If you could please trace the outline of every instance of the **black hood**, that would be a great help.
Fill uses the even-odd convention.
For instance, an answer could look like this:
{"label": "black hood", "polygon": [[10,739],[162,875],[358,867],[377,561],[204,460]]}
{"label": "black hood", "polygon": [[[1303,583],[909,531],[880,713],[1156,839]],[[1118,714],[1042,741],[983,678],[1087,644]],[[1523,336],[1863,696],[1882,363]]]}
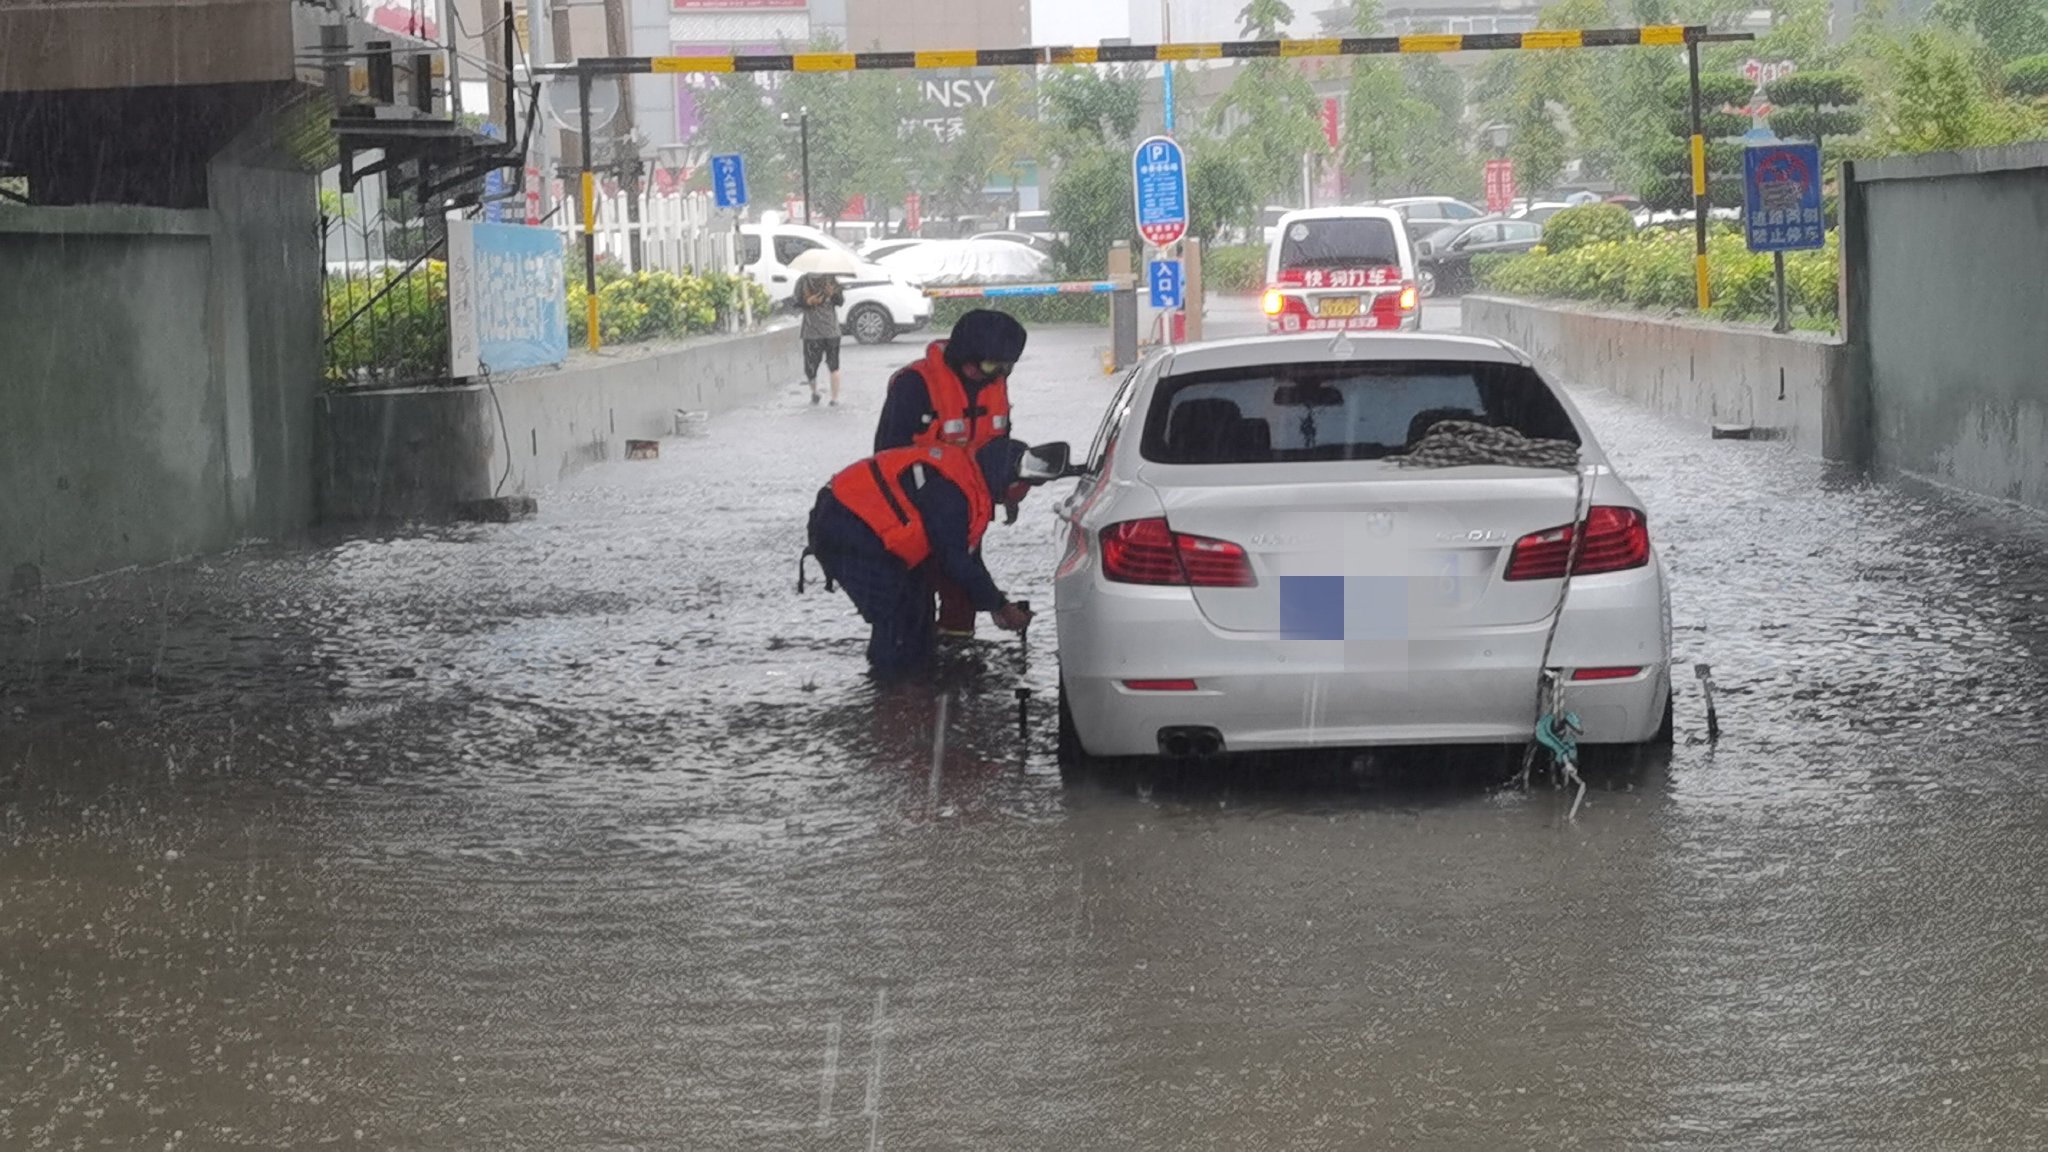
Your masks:
{"label": "black hood", "polygon": [[957,370],[962,364],[984,361],[1013,363],[1021,358],[1027,341],[1027,333],[1021,323],[1008,314],[986,309],[977,309],[965,313],[954,325],[944,351],[946,362]]}

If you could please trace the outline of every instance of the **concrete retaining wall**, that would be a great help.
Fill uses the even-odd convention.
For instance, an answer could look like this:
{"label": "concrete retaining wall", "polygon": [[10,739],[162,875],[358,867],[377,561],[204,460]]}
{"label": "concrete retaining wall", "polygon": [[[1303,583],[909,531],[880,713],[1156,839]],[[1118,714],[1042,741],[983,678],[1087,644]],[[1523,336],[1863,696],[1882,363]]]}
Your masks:
{"label": "concrete retaining wall", "polygon": [[1500,338],[1527,351],[1545,371],[1568,383],[1607,388],[1654,409],[1709,423],[1748,425],[1761,434],[1787,439],[1804,452],[1832,459],[1848,459],[1855,446],[1849,357],[1840,341],[1800,332],[1782,335],[1755,328],[1660,318],[1482,296],[1469,296],[1462,302],[1463,328],[1469,333]]}
{"label": "concrete retaining wall", "polygon": [[796,325],[784,323],[758,333],[706,338],[678,346],[591,357],[579,354],[564,368],[507,375],[493,382],[455,387],[334,393],[320,400],[320,507],[323,520],[340,522],[446,519],[462,504],[496,496],[534,495],[588,464],[622,457],[624,440],[673,436],[679,410],[715,413],[757,400],[801,377],[801,347]]}
{"label": "concrete retaining wall", "polygon": [[2039,509],[2048,509],[2048,311],[2043,269],[2048,269],[2048,145],[1900,157],[1845,165],[1845,314],[1869,394],[1868,457],[1876,466]]}
{"label": "concrete retaining wall", "polygon": [[311,516],[311,406],[319,375],[320,305],[314,176],[237,159],[217,161],[209,171],[207,209],[0,207],[0,588],[71,581],[115,569],[226,548],[248,537],[281,537],[304,528]]}

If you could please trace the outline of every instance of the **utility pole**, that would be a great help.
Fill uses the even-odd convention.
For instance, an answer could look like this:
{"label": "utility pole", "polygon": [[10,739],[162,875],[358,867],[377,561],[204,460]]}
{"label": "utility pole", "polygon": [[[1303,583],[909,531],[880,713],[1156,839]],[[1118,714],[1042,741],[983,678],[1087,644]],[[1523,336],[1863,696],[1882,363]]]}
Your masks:
{"label": "utility pole", "polygon": [[[800,136],[800,159],[803,206],[803,221],[806,226],[811,226],[812,216],[809,155],[808,148],[808,106],[800,108],[796,121]],[[792,117],[785,111],[780,117],[785,128],[790,126]]]}
{"label": "utility pole", "polygon": [[[644,165],[638,153],[638,136],[632,115],[631,76],[619,76],[617,80],[619,87],[619,107],[611,128],[614,177],[624,193],[627,222],[628,257],[634,271],[644,271],[640,199],[640,191]],[[609,55],[616,57],[630,54],[624,5],[625,0],[604,0],[607,49]]]}
{"label": "utility pole", "polygon": [[[533,99],[537,102],[542,99],[539,69],[547,65],[553,56],[548,47],[549,12],[545,0],[527,0],[527,42],[526,47],[529,83],[533,86]],[[547,219],[551,208],[551,189],[554,167],[551,159],[555,151],[553,135],[545,112],[536,114],[528,166],[539,172],[538,205],[540,218]]]}

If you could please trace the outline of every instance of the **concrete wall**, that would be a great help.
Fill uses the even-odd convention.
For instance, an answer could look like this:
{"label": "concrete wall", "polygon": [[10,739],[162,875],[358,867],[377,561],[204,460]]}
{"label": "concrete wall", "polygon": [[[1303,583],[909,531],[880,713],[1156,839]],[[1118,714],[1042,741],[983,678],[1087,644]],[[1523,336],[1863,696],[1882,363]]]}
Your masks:
{"label": "concrete wall", "polygon": [[208,307],[211,213],[201,210],[109,209],[0,210],[0,576],[30,566],[46,580],[62,580],[218,547],[229,538],[221,387],[211,368]]}
{"label": "concrete wall", "polygon": [[1853,446],[1848,358],[1839,341],[1802,333],[1780,335],[1757,328],[1657,318],[1635,313],[1614,313],[1472,295],[1461,305],[1465,332],[1501,338],[1527,351],[1546,372],[1567,383],[1607,388],[1651,408],[1708,423],[1745,425],[1792,442],[1802,451],[1832,459],[1848,459]]}
{"label": "concrete wall", "polygon": [[67,581],[118,568],[225,548],[248,537],[280,537],[304,528],[311,519],[311,405],[319,374],[320,341],[317,212],[312,175],[222,159],[210,174],[212,207],[203,210],[122,207],[0,208],[0,579],[28,565],[43,582]]}
{"label": "concrete wall", "polygon": [[320,400],[320,506],[322,519],[339,522],[445,519],[464,503],[489,497],[536,494],[589,464],[622,457],[624,440],[672,437],[679,411],[716,413],[760,399],[801,377],[801,348],[796,325],[785,323],[759,333],[701,339],[678,346],[592,358],[578,356],[562,369],[506,375],[487,385],[332,393]]}
{"label": "concrete wall", "polygon": [[2048,145],[1894,158],[1845,166],[1845,313],[1850,337],[1859,344],[1858,373],[1869,395],[1868,458],[1877,467],[2048,510],[2048,306]]}

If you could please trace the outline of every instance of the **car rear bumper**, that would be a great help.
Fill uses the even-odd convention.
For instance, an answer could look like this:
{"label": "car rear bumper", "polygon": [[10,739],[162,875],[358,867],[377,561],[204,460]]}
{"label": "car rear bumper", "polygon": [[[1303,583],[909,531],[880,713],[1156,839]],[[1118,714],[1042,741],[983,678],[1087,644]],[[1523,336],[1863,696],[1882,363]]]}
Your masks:
{"label": "car rear bumper", "polygon": [[[1344,642],[1287,641],[1260,634],[1223,632],[1207,624],[1184,589],[1156,588],[1099,592],[1089,608],[1058,615],[1062,680],[1077,733],[1090,754],[1113,756],[1156,755],[1161,728],[1213,728],[1231,752],[1362,746],[1520,743],[1533,733],[1546,624],[1540,623],[1474,629],[1345,647]],[[1663,618],[1661,575],[1654,568],[1575,581],[1571,604],[1550,655],[1552,668],[1638,668],[1627,678],[1567,682],[1565,702],[1581,719],[1586,744],[1647,742],[1660,728],[1669,687],[1668,637]],[[1193,692],[1132,689],[1128,680],[1194,680]]]}

